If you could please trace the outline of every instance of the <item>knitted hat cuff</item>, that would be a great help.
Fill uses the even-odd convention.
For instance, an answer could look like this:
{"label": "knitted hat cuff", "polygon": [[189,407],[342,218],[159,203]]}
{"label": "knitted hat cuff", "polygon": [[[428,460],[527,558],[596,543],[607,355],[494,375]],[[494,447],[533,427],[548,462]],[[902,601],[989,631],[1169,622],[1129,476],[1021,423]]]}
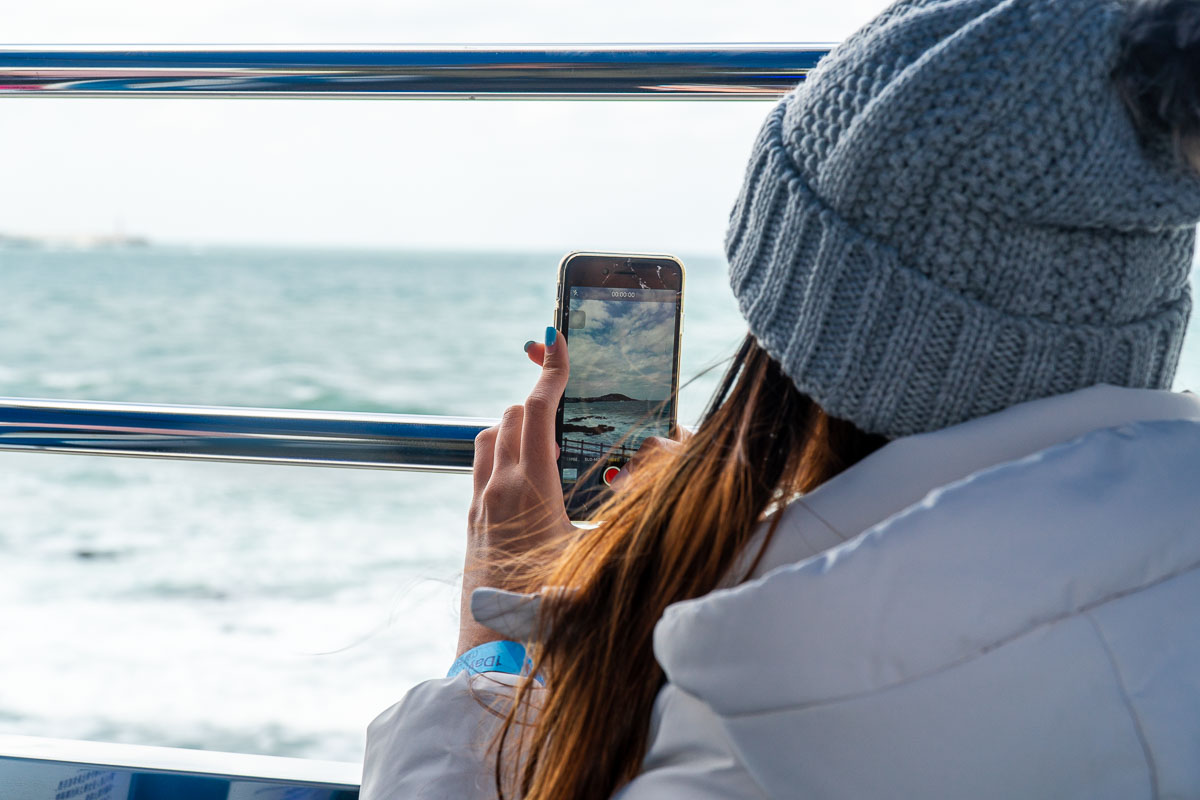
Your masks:
{"label": "knitted hat cuff", "polygon": [[901,263],[895,250],[863,235],[821,201],[802,178],[781,141],[783,103],[771,114],[756,144],[741,197],[734,209],[726,244],[733,290],[753,335],[798,387],[833,416],[851,421],[863,431],[896,437],[934,430],[1007,408],[1017,403],[1105,383],[1138,388],[1168,388],[1173,377],[1191,304],[1188,292],[1155,315],[1121,326],[1069,325],[1010,315],[939,285],[917,270]]}

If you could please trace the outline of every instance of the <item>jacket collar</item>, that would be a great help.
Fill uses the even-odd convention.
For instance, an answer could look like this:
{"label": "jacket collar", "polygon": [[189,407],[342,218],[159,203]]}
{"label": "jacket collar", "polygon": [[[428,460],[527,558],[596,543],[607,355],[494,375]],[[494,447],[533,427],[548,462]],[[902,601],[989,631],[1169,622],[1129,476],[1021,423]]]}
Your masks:
{"label": "jacket collar", "polygon": [[[709,704],[719,715],[744,719],[766,710],[800,714],[817,705],[858,698],[938,673],[1019,640],[1022,644],[994,665],[1036,650],[1050,662],[1075,671],[1081,635],[1110,676],[1109,656],[1096,649],[1094,623],[1076,617],[1188,573],[1195,594],[1200,566],[1200,498],[1194,488],[1200,477],[1200,416],[1194,408],[1161,409],[1165,418],[1119,422],[948,482],[845,543],[752,580],[668,607],[656,627],[654,650],[671,683]],[[1061,624],[1067,638],[1047,646],[1047,627]],[[1136,617],[1146,605],[1120,606]],[[1038,681],[1042,676],[1034,669],[1019,680]]]}
{"label": "jacket collar", "polygon": [[[984,417],[932,432],[896,439],[788,506],[773,541],[751,577],[757,577],[781,565],[803,560],[853,537],[918,502],[932,490],[992,466],[1013,461],[1096,430],[1147,420],[1200,419],[1200,397],[1187,393],[1097,385],[1082,390],[1023,403]],[[759,548],[750,546],[744,561],[747,566]],[[745,577],[745,572],[736,569],[731,584]]]}

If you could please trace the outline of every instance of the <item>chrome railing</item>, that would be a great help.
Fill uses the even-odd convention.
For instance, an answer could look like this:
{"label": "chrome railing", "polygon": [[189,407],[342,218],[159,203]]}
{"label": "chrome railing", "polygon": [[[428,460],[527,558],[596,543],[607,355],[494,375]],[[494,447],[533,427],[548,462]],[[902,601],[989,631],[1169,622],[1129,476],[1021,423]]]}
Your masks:
{"label": "chrome railing", "polygon": [[0,47],[0,96],[103,97],[299,97],[477,99],[664,99],[774,99],[796,85],[830,49],[830,44],[757,45],[616,45],[520,46],[303,48],[94,46],[90,47]]}
{"label": "chrome railing", "polygon": [[[0,47],[0,97],[258,97],[434,99],[775,99],[804,78],[831,46],[830,45],[748,45],[500,46],[351,48],[78,46]],[[48,452],[458,472],[471,469],[474,436],[492,420],[424,416],[105,403],[12,398],[0,400],[0,450]]]}
{"label": "chrome railing", "polygon": [[474,437],[494,420],[454,417],[287,410],[0,398],[0,450],[190,459],[320,466],[357,467],[418,471],[465,472],[472,468]]}

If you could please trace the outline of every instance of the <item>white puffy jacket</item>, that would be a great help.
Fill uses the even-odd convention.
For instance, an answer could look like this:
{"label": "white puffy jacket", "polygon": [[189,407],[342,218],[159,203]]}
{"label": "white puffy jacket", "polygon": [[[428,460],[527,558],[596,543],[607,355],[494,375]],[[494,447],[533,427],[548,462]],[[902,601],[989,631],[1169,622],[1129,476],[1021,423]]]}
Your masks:
{"label": "white puffy jacket", "polygon": [[[621,800],[724,798],[1200,798],[1200,401],[1190,395],[1102,386],[1018,406],[938,432],[896,440],[790,506],[755,579],[669,608],[655,630],[655,651],[668,679],[654,707],[650,744],[641,775],[616,795]],[[509,676],[467,676],[423,682],[371,724],[368,739],[362,798],[494,798],[487,746],[496,723],[471,693],[468,681],[487,698],[506,695]],[[531,604],[523,598],[492,593],[473,604],[484,622],[515,638],[524,635]]]}

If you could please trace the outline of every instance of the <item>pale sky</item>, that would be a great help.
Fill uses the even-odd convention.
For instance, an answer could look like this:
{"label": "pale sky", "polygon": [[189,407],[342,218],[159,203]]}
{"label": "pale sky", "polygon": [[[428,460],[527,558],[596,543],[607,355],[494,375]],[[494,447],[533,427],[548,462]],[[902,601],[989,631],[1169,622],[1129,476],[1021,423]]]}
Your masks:
{"label": "pale sky", "polygon": [[672,386],[672,360],[675,326],[675,303],[640,302],[588,299],[577,304],[584,315],[584,326],[570,329],[571,371],[566,390],[566,397],[586,398],[616,392],[636,400],[662,402],[670,397]]}
{"label": "pale sky", "polygon": [[[138,234],[173,243],[549,250],[602,249],[716,254],[754,136],[769,102],[488,102],[284,100],[133,100],[0,98],[4,191],[0,193],[0,233],[55,235]],[[206,0],[202,3],[149,0],[1,0],[4,44],[129,43],[269,44],[836,42],[886,7],[876,0],[717,3],[639,0],[586,3],[541,0],[329,1]]]}

